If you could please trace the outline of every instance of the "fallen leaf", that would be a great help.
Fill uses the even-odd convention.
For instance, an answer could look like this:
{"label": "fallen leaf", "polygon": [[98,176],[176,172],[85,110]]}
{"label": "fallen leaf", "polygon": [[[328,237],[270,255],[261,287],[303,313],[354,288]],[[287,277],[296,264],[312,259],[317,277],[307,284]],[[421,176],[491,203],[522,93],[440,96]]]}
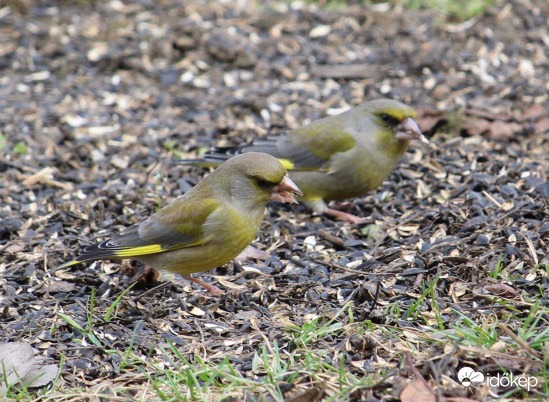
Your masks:
{"label": "fallen leaf", "polygon": [[498,296],[510,298],[514,298],[518,296],[520,292],[518,292],[510,286],[502,283],[496,283],[498,284],[493,284],[484,286],[484,290],[488,292]]}
{"label": "fallen leaf", "polygon": [[546,110],[541,104],[534,104],[522,111],[521,117],[526,120],[531,119],[537,119],[537,118],[545,115],[547,111]]}
{"label": "fallen leaf", "polygon": [[235,283],[229,281],[218,276],[217,275],[216,279],[220,284],[229,289],[240,291],[243,291],[247,289],[248,288],[244,285],[235,284]]}
{"label": "fallen leaf", "polygon": [[430,132],[437,126],[443,122],[444,118],[444,112],[434,109],[417,109],[417,118],[415,119],[420,128],[422,132]]}
{"label": "fallen leaf", "polygon": [[24,242],[14,241],[12,243],[7,245],[2,251],[8,254],[14,254],[22,251],[26,248]]}
{"label": "fallen leaf", "polygon": [[541,133],[545,132],[549,130],[549,117],[547,117],[545,116],[536,121],[536,122],[534,125],[536,131]]}
{"label": "fallen leaf", "polygon": [[198,317],[204,316],[205,314],[204,310],[201,309],[195,306],[193,306],[193,308],[188,312],[191,314]]}
{"label": "fallen leaf", "polygon": [[39,387],[44,386],[48,384],[56,377],[58,370],[58,366],[54,364],[44,365],[40,364],[35,358],[34,364],[30,371],[26,374],[22,381],[26,386],[35,387]]}
{"label": "fallen leaf", "polygon": [[325,394],[323,389],[319,387],[315,387],[317,388],[312,388],[305,391],[293,397],[286,399],[286,402],[316,402],[322,400]]}
{"label": "fallen leaf", "polygon": [[76,285],[73,283],[65,281],[59,281],[51,280],[45,285],[36,290],[37,293],[47,293],[45,292],[53,293],[66,292],[66,293],[70,292],[74,290]]}
{"label": "fallen leaf", "polygon": [[23,378],[30,370],[32,366],[32,360],[34,357],[34,351],[30,344],[23,342],[12,342],[8,343],[4,343],[0,344],[0,362],[4,368],[4,374],[5,378],[9,384],[13,384],[19,379]]}
{"label": "fallen leaf", "polygon": [[241,311],[234,315],[234,317],[233,317],[235,320],[248,321],[253,318],[256,318],[260,316],[260,313],[254,310],[251,310],[247,311]]}
{"label": "fallen leaf", "polygon": [[[35,351],[28,342],[10,342],[8,343],[0,343],[0,364],[4,371],[3,376],[0,377],[0,390],[5,389],[8,384],[11,385],[21,382],[25,387],[38,387],[43,386],[49,383],[56,377],[58,370],[58,366],[54,364],[47,365],[43,364],[43,358],[35,356]],[[7,380],[7,383],[2,383]]]}
{"label": "fallen leaf", "polygon": [[489,127],[488,137],[494,139],[498,139],[500,140],[510,138],[513,134],[521,131],[523,127],[519,124],[514,122],[500,121],[502,120],[496,120],[491,123]]}
{"label": "fallen leaf", "polygon": [[270,253],[267,252],[263,250],[258,249],[251,245],[247,247],[235,258],[235,261],[242,263],[248,260],[253,259],[265,260],[271,256]]}
{"label": "fallen leaf", "polygon": [[466,130],[470,135],[476,136],[480,136],[484,135],[489,132],[491,126],[490,122],[484,119],[471,117],[465,120],[462,128]]}
{"label": "fallen leaf", "polygon": [[432,391],[427,387],[423,381],[419,380],[414,380],[407,384],[401,393],[400,396],[402,402],[436,402],[436,398]]}

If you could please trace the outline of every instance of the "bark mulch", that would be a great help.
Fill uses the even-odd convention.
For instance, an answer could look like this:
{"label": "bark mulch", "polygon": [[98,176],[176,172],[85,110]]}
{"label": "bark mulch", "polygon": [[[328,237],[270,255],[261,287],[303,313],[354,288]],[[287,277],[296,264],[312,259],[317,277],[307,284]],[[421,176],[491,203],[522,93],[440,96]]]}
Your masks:
{"label": "bark mulch", "polygon": [[[158,350],[172,343],[186,358],[196,353],[215,363],[228,355],[237,372],[256,379],[251,363],[255,352],[272,341],[291,354],[288,327],[331,318],[347,327],[354,322],[369,322],[370,332],[344,330],[316,341],[312,349],[325,351],[324,359],[337,365],[343,355],[344,369],[359,377],[385,372],[375,385],[354,391],[350,400],[398,398],[408,379],[423,377],[438,396],[494,398],[506,389],[461,387],[455,375],[461,366],[516,373],[540,370],[540,349],[530,351],[512,341],[535,305],[541,308],[533,332],[547,335],[549,282],[548,161],[549,4],[544,1],[514,1],[501,2],[473,20],[455,23],[431,11],[414,11],[386,4],[346,6],[333,10],[311,6],[242,6],[243,2],[40,2],[0,2],[0,49],[0,342],[27,342],[50,363],[63,362],[58,390],[77,388],[101,390],[100,396],[124,385],[137,398],[147,379],[136,371],[133,380],[121,367],[120,354],[108,354],[106,350],[128,351],[148,359],[164,359]],[[340,207],[367,218],[366,224],[354,226],[311,214],[302,206],[270,205],[255,246],[272,254],[266,261],[232,262],[203,276],[232,292],[222,298],[212,297],[191,285],[162,284],[155,278],[140,278],[122,298],[108,321],[104,316],[123,290],[136,280],[143,267],[131,261],[93,263],[54,272],[50,269],[74,256],[79,247],[102,239],[144,218],[193,186],[207,171],[171,164],[172,158],[195,157],[210,146],[236,144],[335,114],[366,100],[381,97],[397,98],[418,108],[418,121],[432,143],[413,145],[382,188]],[[469,321],[498,335],[498,342],[475,345],[456,339],[466,337],[454,324]],[[320,384],[304,374],[283,390],[288,397]],[[92,293],[95,345],[62,316],[87,329]],[[514,397],[541,397],[543,387]],[[336,392],[327,379],[326,395]]]}

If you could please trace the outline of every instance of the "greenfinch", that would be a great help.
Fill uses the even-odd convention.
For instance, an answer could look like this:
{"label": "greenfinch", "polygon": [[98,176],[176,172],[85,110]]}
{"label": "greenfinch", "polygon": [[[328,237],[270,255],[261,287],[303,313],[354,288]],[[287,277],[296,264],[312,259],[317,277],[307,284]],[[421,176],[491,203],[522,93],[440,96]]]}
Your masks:
{"label": "greenfinch", "polygon": [[415,111],[410,107],[400,102],[388,99],[379,99],[364,103],[338,115],[323,118],[305,126],[285,132],[280,135],[258,139],[240,147],[228,148],[215,148],[201,159],[191,160],[183,160],[182,163],[209,167],[215,167],[231,156],[251,152],[263,152],[275,156],[289,172],[290,177],[303,192],[302,201],[316,212],[326,214],[353,223],[360,223],[362,219],[354,215],[327,207],[327,201],[348,199],[362,196],[382,184],[406,150],[411,140],[418,139],[427,142],[414,119]]}
{"label": "greenfinch", "polygon": [[198,183],[193,189],[152,215],[142,222],[126,228],[117,235],[108,240],[85,247],[77,258],[56,268],[59,269],[75,265],[85,261],[131,258],[142,262],[158,270],[165,270],[177,273],[198,284],[215,294],[223,294],[220,289],[190,276],[194,272],[204,271],[223,265],[235,257],[250,244],[257,234],[267,205],[270,200],[293,203],[297,202],[295,197],[303,194],[288,176],[285,168],[276,158],[264,153],[251,152],[233,157],[222,164],[211,174]]}

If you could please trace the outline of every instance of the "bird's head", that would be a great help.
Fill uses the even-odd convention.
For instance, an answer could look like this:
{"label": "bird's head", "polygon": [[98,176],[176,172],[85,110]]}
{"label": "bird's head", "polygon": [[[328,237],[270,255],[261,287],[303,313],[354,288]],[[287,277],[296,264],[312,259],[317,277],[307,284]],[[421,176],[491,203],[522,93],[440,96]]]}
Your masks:
{"label": "bird's head", "polygon": [[375,124],[380,128],[375,135],[377,141],[386,145],[394,144],[405,150],[410,140],[419,140],[423,142],[429,141],[424,137],[415,120],[416,114],[414,109],[400,102],[388,99],[379,99],[363,104],[373,119]]}
{"label": "bird's head", "polygon": [[224,163],[215,171],[221,173],[219,175],[222,181],[227,184],[231,197],[235,198],[247,203],[266,203],[270,200],[292,203],[297,203],[296,196],[303,196],[302,192],[288,176],[287,172],[279,160],[268,154],[256,152],[248,152],[235,156]]}

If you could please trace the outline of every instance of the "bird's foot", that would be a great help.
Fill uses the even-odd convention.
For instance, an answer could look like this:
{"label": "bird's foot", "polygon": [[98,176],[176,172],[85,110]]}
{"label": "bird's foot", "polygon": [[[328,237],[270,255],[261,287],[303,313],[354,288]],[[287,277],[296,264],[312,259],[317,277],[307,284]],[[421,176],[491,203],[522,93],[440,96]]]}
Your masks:
{"label": "bird's foot", "polygon": [[327,208],[322,212],[325,214],[334,217],[334,218],[348,222],[352,224],[358,224],[363,223],[367,220],[364,218],[362,218],[352,214],[341,211],[331,208]]}
{"label": "bird's foot", "polygon": [[205,282],[199,279],[190,276],[186,278],[186,279],[197,284],[205,289],[212,294],[217,296],[221,296],[225,294],[225,292],[214,285]]}
{"label": "bird's foot", "polygon": [[240,263],[252,258],[257,259],[264,260],[270,257],[270,255],[268,252],[258,249],[252,245],[248,245],[234,260]]}
{"label": "bird's foot", "polygon": [[337,210],[348,210],[353,208],[355,204],[353,202],[343,201],[341,202],[339,202],[332,204]]}

